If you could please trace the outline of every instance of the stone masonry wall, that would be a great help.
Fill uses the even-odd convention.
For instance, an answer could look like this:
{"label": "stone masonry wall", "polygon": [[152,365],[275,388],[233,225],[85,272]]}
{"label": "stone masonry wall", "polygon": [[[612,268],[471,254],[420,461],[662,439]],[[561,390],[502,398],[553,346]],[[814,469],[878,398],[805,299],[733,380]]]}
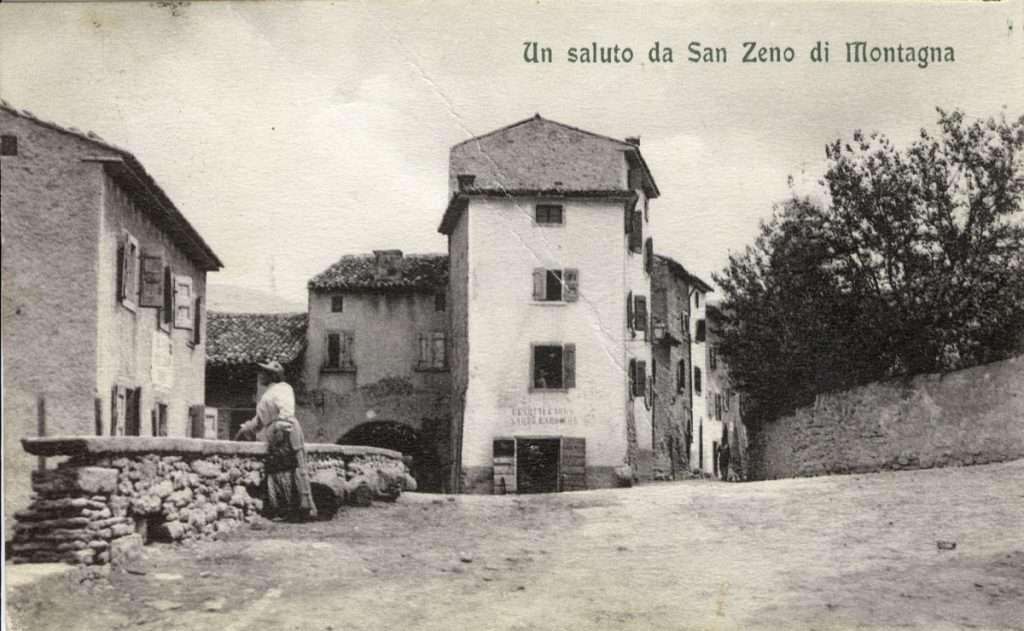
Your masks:
{"label": "stone masonry wall", "polygon": [[893,381],[870,384],[847,391],[819,396],[815,404],[764,426],[752,441],[751,472],[756,480],[801,476],[986,463],[1024,457],[1024,356],[946,374],[919,375],[906,382]]}
{"label": "stone masonry wall", "polygon": [[[265,446],[259,443],[136,437],[58,438],[24,439],[25,450],[36,455],[63,455],[71,457],[56,468],[32,472],[33,501],[28,509],[15,513],[16,525],[12,544],[13,562],[63,562],[87,564],[115,563],[146,539],[176,541],[209,537],[226,532],[254,519],[262,509]],[[308,445],[308,469],[316,491],[327,492],[337,503],[368,504],[374,499],[394,500],[404,489],[415,489],[399,453],[375,448],[331,445]]]}

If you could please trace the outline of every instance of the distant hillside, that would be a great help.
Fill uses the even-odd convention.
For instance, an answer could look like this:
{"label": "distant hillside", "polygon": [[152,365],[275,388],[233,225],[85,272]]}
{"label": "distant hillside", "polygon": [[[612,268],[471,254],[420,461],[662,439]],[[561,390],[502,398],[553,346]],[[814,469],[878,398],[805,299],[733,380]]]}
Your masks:
{"label": "distant hillside", "polygon": [[213,311],[237,313],[290,313],[305,312],[307,308],[306,302],[290,301],[269,292],[250,288],[226,284],[210,283],[207,288],[207,301],[208,309]]}

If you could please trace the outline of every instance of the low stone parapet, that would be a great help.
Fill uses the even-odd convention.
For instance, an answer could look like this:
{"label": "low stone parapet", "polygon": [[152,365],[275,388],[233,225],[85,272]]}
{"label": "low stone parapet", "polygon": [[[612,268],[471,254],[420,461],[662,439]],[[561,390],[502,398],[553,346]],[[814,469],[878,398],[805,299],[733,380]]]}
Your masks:
{"label": "low stone parapet", "polygon": [[[175,541],[211,537],[254,519],[262,509],[265,445],[261,443],[172,438],[126,437],[51,437],[23,439],[24,448],[32,455],[68,458],[56,468],[32,472],[33,500],[29,508],[16,513],[15,534],[11,543],[14,562],[64,562],[101,565],[125,556],[144,539]],[[335,502],[365,505],[374,499],[391,501],[413,484],[399,452],[369,447],[307,444],[309,474],[319,497]]]}

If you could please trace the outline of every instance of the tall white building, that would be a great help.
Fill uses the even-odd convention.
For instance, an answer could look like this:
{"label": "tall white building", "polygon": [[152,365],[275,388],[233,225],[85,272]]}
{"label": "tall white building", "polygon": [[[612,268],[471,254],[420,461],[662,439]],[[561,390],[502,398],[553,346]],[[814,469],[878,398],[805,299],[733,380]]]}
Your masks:
{"label": "tall white building", "polygon": [[708,332],[706,302],[707,294],[700,287],[695,287],[690,290],[691,334],[692,393],[692,439],[690,457],[691,469],[710,475],[715,475],[715,459],[717,448],[722,436],[722,424],[720,416],[716,417],[714,405],[716,400],[710,386]]}
{"label": "tall white building", "polygon": [[652,454],[650,310],[652,252],[649,201],[660,193],[640,153],[638,139],[616,140],[536,116],[453,146],[450,156],[450,200],[439,230],[449,236],[452,406],[452,484],[455,489],[470,493],[555,491],[616,485],[618,476],[648,472]]}

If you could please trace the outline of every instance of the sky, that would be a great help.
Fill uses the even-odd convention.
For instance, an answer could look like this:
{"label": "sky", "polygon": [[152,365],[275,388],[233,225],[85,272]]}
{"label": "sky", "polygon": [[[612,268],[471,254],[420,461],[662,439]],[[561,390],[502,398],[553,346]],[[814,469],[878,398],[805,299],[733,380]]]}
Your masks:
{"label": "sky", "polygon": [[[287,300],[305,302],[305,282],[343,255],[393,247],[410,252],[445,252],[447,240],[436,231],[447,200],[447,152],[453,144],[536,114],[612,137],[636,136],[663,195],[651,204],[655,249],[675,258],[706,280],[757,235],[758,222],[790,194],[789,175],[799,193],[817,193],[826,143],[860,129],[884,132],[902,145],[936,122],[935,107],[960,108],[973,117],[1024,114],[1024,3],[1018,2],[743,2],[721,3],[667,2],[279,2],[0,4],[0,97],[45,119],[95,132],[136,155],[226,264],[210,281],[272,292]],[[953,46],[956,62],[928,66],[843,63],[844,42],[859,40],[882,46]],[[630,64],[570,64],[567,49],[592,45],[631,46],[635,56]],[[746,41],[795,49],[791,64],[741,63]],[[727,64],[688,63],[685,50],[690,42],[728,49]],[[527,64],[522,58],[527,40],[552,48],[553,64]],[[655,40],[674,49],[675,63],[650,63],[646,53]],[[807,54],[818,40],[830,42],[831,64],[811,64]]]}

